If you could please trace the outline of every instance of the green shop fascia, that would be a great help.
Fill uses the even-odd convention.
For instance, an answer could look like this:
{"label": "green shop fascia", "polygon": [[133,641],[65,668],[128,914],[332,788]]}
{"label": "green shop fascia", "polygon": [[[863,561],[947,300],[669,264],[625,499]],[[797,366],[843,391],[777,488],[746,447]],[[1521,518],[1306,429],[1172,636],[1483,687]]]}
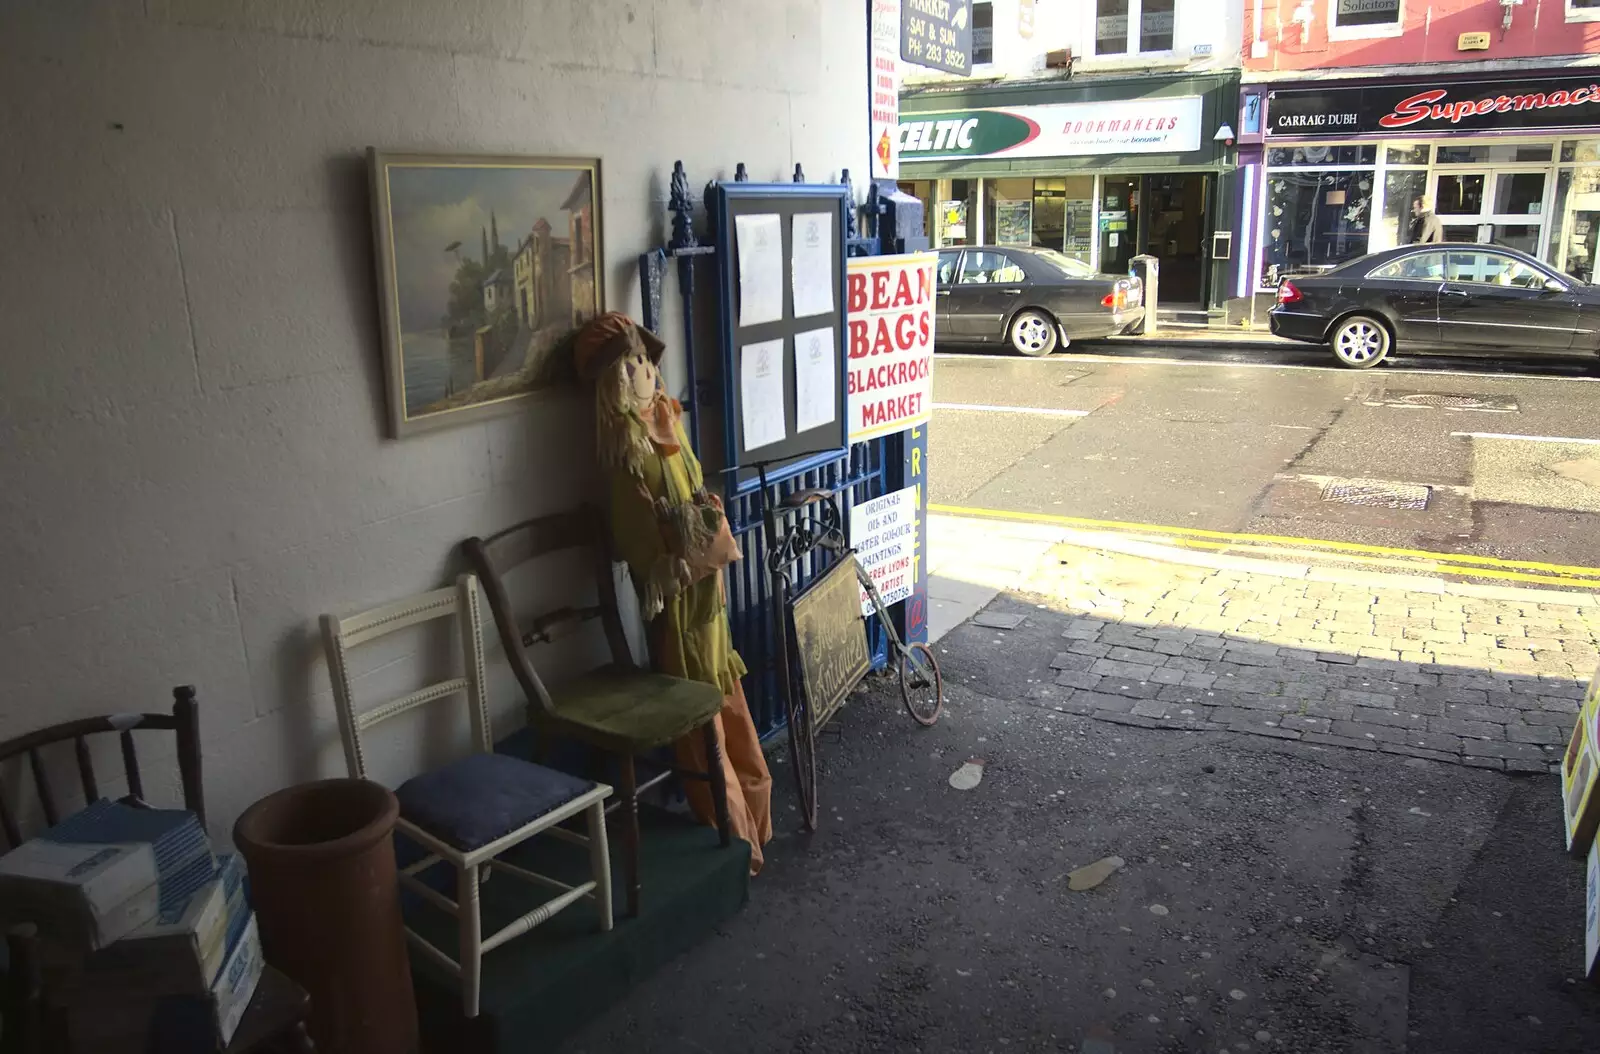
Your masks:
{"label": "green shop fascia", "polygon": [[1162,308],[1217,315],[1232,294],[1227,287],[1236,217],[1236,150],[1228,135],[1238,118],[1239,76],[1232,74],[1117,74],[1021,83],[942,84],[907,88],[900,97],[900,188],[924,200],[928,236],[934,246],[1026,244],[1055,249],[1109,273],[1127,273],[1133,256],[1147,254],[1159,258]]}

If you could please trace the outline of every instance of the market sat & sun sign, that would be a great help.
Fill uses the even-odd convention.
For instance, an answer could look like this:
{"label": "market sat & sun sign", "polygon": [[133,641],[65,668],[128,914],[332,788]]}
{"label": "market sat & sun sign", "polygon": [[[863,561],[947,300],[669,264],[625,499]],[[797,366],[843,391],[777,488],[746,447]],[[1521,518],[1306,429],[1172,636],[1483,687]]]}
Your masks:
{"label": "market sat & sun sign", "polygon": [[1167,98],[1010,107],[902,115],[899,124],[901,159],[906,162],[981,157],[1047,157],[1114,153],[1187,152],[1201,149],[1202,100],[1199,95]]}
{"label": "market sat & sun sign", "polygon": [[931,381],[934,334],[936,252],[890,256],[849,258],[846,280],[846,303],[848,314],[848,374],[849,438],[852,443],[897,432],[927,422],[931,416]]}

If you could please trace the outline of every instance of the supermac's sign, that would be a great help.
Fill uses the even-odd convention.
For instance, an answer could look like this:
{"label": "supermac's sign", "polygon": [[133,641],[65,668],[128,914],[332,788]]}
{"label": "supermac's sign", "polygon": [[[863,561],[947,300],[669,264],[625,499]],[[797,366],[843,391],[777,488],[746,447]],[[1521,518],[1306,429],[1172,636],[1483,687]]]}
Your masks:
{"label": "supermac's sign", "polygon": [[1138,153],[1179,153],[1199,150],[1202,140],[1202,99],[1199,95],[1168,98],[1026,106],[901,115],[899,126],[901,158],[905,162],[993,157],[1019,158]]}
{"label": "supermac's sign", "polygon": [[1442,131],[1553,128],[1600,124],[1600,77],[1532,77],[1509,80],[1457,82],[1422,82],[1360,87],[1277,91],[1268,98],[1269,134],[1319,136],[1399,132],[1430,133]]}

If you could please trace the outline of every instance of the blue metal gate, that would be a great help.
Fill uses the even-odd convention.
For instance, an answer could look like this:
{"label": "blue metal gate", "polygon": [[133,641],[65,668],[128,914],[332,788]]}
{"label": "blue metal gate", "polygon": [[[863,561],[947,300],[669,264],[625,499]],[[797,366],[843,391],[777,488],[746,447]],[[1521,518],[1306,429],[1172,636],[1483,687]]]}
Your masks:
{"label": "blue metal gate", "polygon": [[[758,733],[765,739],[785,729],[786,715],[776,667],[776,633],[781,629],[774,619],[763,528],[763,496],[759,489],[739,493],[731,480],[725,494],[727,519],[745,557],[727,570],[728,608],[733,641],[749,670],[744,687]],[[691,223],[694,203],[689,195],[687,178],[680,160],[674,165],[668,208],[672,215],[672,236],[667,246],[640,255],[639,264],[645,328],[660,332],[662,292],[668,259],[675,260],[685,329],[691,442],[700,451],[699,404],[712,385],[701,386],[695,349],[695,261],[700,257],[714,263],[715,247],[700,244]],[[852,445],[846,458],[770,476],[768,499],[776,501],[798,489],[848,489],[849,500],[844,509],[847,533],[849,507],[887,492],[889,439],[881,438]],[[794,569],[793,591],[798,594],[831,566],[836,557],[817,550]],[[877,238],[859,237],[853,212],[847,222],[847,249],[850,255],[872,255],[880,251]],[[886,664],[887,637],[875,620],[868,622],[868,646],[874,670]],[[744,181],[744,165],[739,164],[735,180]],[[841,181],[848,188],[851,181],[847,169]],[[795,182],[804,180],[796,165]]]}

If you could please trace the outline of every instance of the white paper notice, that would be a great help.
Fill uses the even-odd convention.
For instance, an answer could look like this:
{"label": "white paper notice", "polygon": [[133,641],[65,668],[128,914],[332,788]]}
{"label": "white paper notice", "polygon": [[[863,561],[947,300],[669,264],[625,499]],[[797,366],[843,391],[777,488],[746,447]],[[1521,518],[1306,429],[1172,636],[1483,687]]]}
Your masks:
{"label": "white paper notice", "polygon": [[836,374],[836,353],[833,328],[824,328],[798,334],[795,339],[795,384],[797,408],[796,433],[801,433],[833,422],[837,417]]}
{"label": "white paper notice", "polygon": [[749,452],[782,441],[786,435],[783,372],[784,342],[782,338],[743,346],[741,358],[741,384],[743,439],[744,451]]}
{"label": "white paper notice", "polygon": [[792,273],[794,312],[796,319],[834,311],[833,215],[828,213],[805,213],[792,216]]}
{"label": "white paper notice", "polygon": [[740,298],[740,327],[781,320],[783,316],[783,268],[780,218],[776,214],[736,215],[735,220],[739,264]]}

